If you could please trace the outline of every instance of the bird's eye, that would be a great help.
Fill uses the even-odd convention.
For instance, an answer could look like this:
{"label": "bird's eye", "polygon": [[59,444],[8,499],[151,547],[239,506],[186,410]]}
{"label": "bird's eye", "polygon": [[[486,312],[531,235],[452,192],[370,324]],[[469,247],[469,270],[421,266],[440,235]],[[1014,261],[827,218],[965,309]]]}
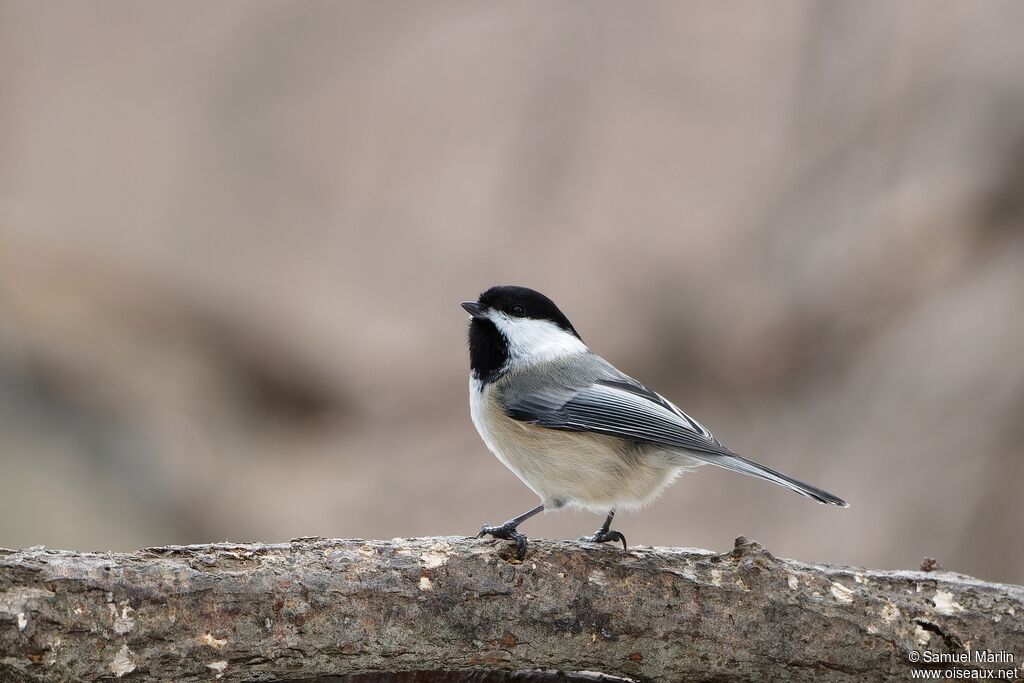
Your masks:
{"label": "bird's eye", "polygon": [[526,314],[523,306],[517,304],[517,305],[512,306],[511,311],[512,315],[518,317],[522,317]]}

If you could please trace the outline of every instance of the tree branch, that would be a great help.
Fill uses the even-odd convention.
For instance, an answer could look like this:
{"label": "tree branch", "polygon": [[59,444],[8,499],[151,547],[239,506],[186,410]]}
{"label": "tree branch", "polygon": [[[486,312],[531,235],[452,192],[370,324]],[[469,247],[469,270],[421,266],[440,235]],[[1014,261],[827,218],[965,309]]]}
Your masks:
{"label": "tree branch", "polygon": [[376,672],[561,670],[593,671],[640,680],[872,680],[909,677],[909,652],[1010,651],[1019,670],[1024,651],[1024,587],[984,582],[948,572],[878,571],[780,560],[742,536],[730,553],[658,548],[618,549],[532,539],[526,561],[516,562],[507,543],[450,537],[379,541],[300,539],[284,544],[222,544],[152,548],[129,554],[77,553],[36,548],[20,551],[0,550],[0,680],[57,681],[124,677],[130,679],[261,681]]}

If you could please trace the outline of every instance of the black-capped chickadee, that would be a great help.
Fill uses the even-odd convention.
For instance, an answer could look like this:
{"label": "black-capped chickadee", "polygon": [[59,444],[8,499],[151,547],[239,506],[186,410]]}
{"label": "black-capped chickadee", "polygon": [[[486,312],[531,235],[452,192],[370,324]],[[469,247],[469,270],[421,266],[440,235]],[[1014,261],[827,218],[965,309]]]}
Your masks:
{"label": "black-capped chickadee", "polygon": [[741,457],[723,445],[705,427],[657,393],[623,373],[588,349],[572,324],[548,297],[527,287],[494,286],[480,295],[477,301],[460,304],[471,316],[469,331],[470,368],[470,403],[472,420],[490,451],[542,499],[538,506],[498,526],[484,526],[479,534],[515,541],[520,558],[526,553],[526,537],[518,531],[518,524],[540,512],[570,506],[608,514],[603,526],[592,536],[579,539],[596,542],[627,542],[621,533],[610,528],[616,510],[639,507],[653,499],[683,472],[707,463],[775,483],[824,504],[847,507],[847,503],[832,494]]}

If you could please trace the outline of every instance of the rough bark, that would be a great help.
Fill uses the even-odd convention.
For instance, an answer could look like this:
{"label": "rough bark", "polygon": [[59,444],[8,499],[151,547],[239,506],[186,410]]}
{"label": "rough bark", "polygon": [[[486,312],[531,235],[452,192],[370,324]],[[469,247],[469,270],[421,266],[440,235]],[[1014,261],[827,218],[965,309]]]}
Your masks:
{"label": "rough bark", "polygon": [[[299,539],[287,544],[222,544],[152,548],[128,554],[66,552],[38,548],[0,552],[0,681],[51,681],[107,679],[196,681],[287,680],[380,672],[494,672],[474,680],[510,680],[505,672],[528,670],[593,671],[640,680],[904,680],[910,673],[910,651],[954,652],[983,649],[1014,653],[1018,672],[1024,651],[1024,589],[945,572],[867,570],[777,559],[757,544],[741,538],[726,555],[689,549],[602,547],[532,539],[526,561],[517,562],[505,542],[449,537],[382,541]],[[437,674],[437,680],[459,680],[456,674]]]}

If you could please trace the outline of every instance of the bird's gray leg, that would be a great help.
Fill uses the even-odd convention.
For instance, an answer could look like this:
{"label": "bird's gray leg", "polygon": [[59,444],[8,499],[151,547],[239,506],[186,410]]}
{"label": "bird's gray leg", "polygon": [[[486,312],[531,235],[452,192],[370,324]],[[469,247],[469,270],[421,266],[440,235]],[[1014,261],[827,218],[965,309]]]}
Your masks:
{"label": "bird's gray leg", "polygon": [[608,514],[601,528],[592,536],[579,538],[578,541],[583,541],[600,543],[609,542],[622,542],[624,551],[627,550],[626,540],[621,532],[609,529],[615,514],[614,508]]}
{"label": "bird's gray leg", "polygon": [[498,538],[515,541],[517,548],[517,557],[521,560],[525,556],[527,543],[527,537],[517,531],[518,525],[533,516],[544,510],[544,505],[542,504],[498,526],[492,526],[484,525],[479,532],[477,537],[488,535]]}

